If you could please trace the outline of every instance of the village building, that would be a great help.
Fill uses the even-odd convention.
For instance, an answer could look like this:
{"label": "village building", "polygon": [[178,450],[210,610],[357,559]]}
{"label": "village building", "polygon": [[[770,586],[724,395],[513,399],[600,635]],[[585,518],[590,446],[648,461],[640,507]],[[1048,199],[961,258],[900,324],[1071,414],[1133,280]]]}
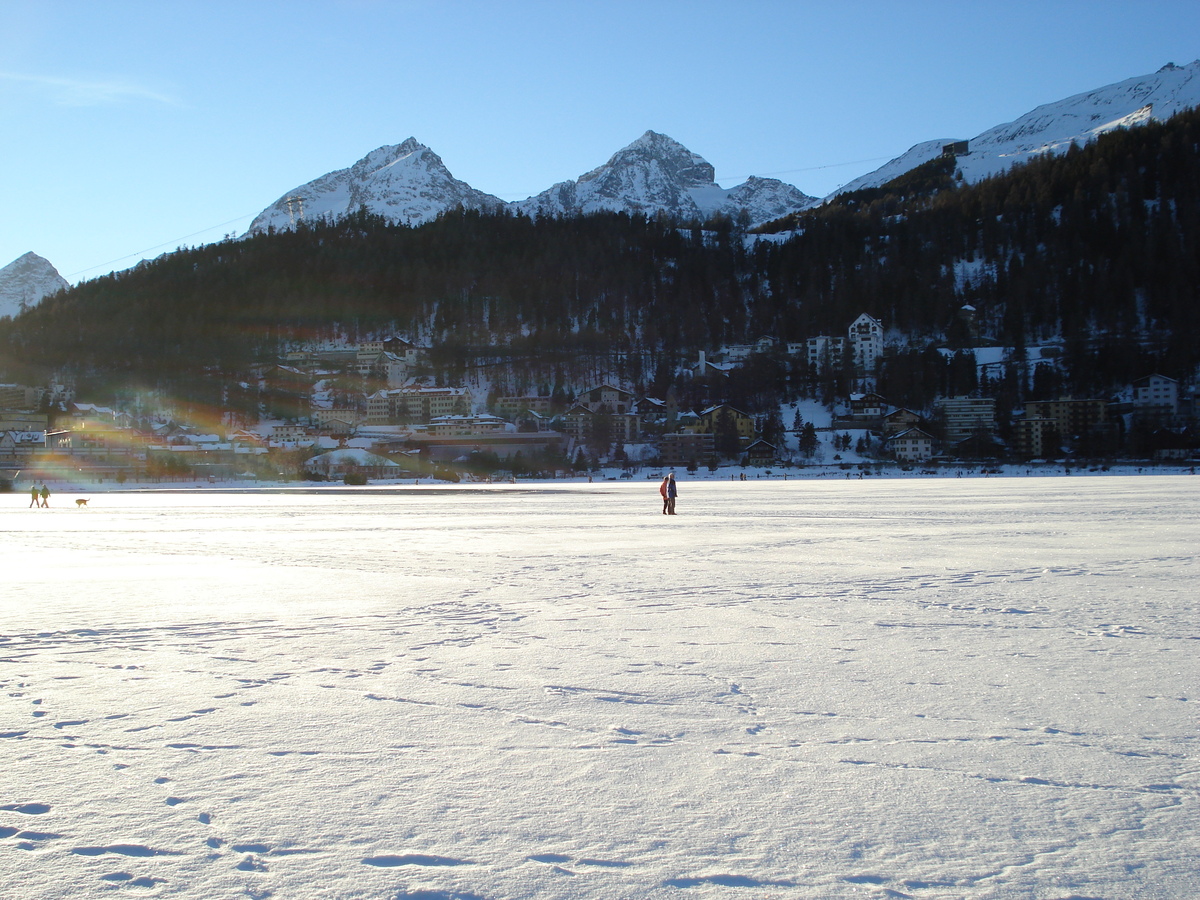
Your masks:
{"label": "village building", "polygon": [[883,352],[883,329],[880,322],[864,312],[850,325],[848,339],[857,372],[868,376],[874,372],[878,361]]}
{"label": "village building", "polygon": [[427,363],[428,348],[420,347],[403,338],[394,336],[382,342],[382,350],[403,360],[411,370]]}
{"label": "village building", "polygon": [[760,354],[767,354],[775,352],[779,346],[779,339],[771,335],[765,335],[758,338],[753,345],[753,352]]}
{"label": "village building", "polygon": [[852,394],[849,399],[849,411],[852,418],[859,420],[880,420],[884,417],[889,405],[886,399],[878,393],[872,392]]}
{"label": "village building", "polygon": [[911,428],[888,437],[885,446],[888,452],[896,459],[901,462],[923,462],[932,458],[935,441],[931,435],[919,428]]}
{"label": "village building", "polygon": [[635,411],[640,419],[643,433],[648,429],[655,432],[660,431],[666,427],[671,411],[671,405],[666,401],[651,397],[642,397],[637,400]]}
{"label": "village building", "polygon": [[1050,418],[1031,417],[1027,415],[1013,422],[1013,450],[1016,455],[1024,459],[1052,458],[1058,456],[1062,450],[1063,433],[1059,429],[1057,420]]}
{"label": "village building", "polygon": [[338,434],[350,434],[362,423],[365,417],[360,410],[349,408],[331,408],[329,409],[313,409],[311,415],[312,423],[321,431]]}
{"label": "village building", "polygon": [[882,423],[882,431],[885,437],[897,434],[923,424],[923,417],[907,408],[899,408],[883,416]]}
{"label": "village building", "polygon": [[755,438],[755,423],[753,417],[727,404],[720,404],[706,409],[698,413],[696,421],[691,430],[697,433],[717,434],[723,420],[730,422],[737,434],[740,442],[747,444]]}
{"label": "village building", "polygon": [[[566,440],[563,434],[553,431],[530,433],[510,431],[470,435],[446,435],[432,434],[426,429],[416,431],[393,443],[394,447],[405,446],[419,449],[422,455],[435,462],[448,463],[469,459],[472,453],[483,452],[494,454],[502,462],[509,462],[519,454],[526,460],[542,458],[562,457],[565,452]],[[389,444],[380,442],[380,448],[385,449]]]}
{"label": "village building", "polygon": [[270,440],[274,442],[284,442],[289,443],[302,441],[310,436],[310,430],[308,426],[292,423],[272,425],[269,434]]}
{"label": "village building", "polygon": [[977,434],[984,434],[990,437],[995,434],[995,398],[974,398],[961,396],[952,398],[940,398],[934,402],[935,409],[943,415],[945,432],[944,438],[947,443],[957,443]]}
{"label": "village building", "polygon": [[586,440],[592,433],[592,423],[596,414],[587,406],[576,403],[569,408],[561,417],[561,431],[574,442],[580,443]]}
{"label": "village building", "polygon": [[636,396],[631,392],[606,383],[578,394],[574,404],[563,416],[564,430],[577,440],[586,440],[596,426],[596,416],[607,416],[611,440],[620,443],[636,441],[640,436],[641,422],[636,410]]}
{"label": "village building", "polygon": [[513,421],[518,431],[526,433],[534,433],[552,431],[552,420],[550,416],[533,410],[528,410],[515,416]]}
{"label": "village building", "polygon": [[755,346],[752,344],[732,344],[721,347],[718,354],[725,363],[738,363],[743,362],[749,358],[755,351]]}
{"label": "village building", "polygon": [[702,464],[715,456],[714,439],[712,433],[700,432],[677,432],[663,435],[660,453],[663,465],[674,467],[685,467]]}
{"label": "village building", "polygon": [[552,413],[553,398],[549,397],[527,395],[498,397],[492,404],[495,413],[504,418],[513,421],[527,412],[533,412],[543,416],[548,416]]}
{"label": "village building", "polygon": [[1132,384],[1134,416],[1160,418],[1171,418],[1179,413],[1179,383],[1174,379],[1158,374],[1153,374],[1137,379]]}
{"label": "village building", "polygon": [[472,401],[469,389],[462,387],[442,387],[418,385],[408,385],[402,388],[377,391],[367,397],[366,424],[386,425],[403,424],[425,424],[435,417],[450,415],[466,415],[471,411]]}
{"label": "village building", "polygon": [[754,441],[745,448],[745,461],[747,465],[760,466],[774,465],[778,460],[779,455],[777,446],[763,439],[759,439]]}
{"label": "village building", "polygon": [[1013,452],[1022,458],[1037,458],[1045,456],[1056,456],[1061,452],[1063,443],[1086,434],[1110,429],[1105,401],[1096,399],[1061,399],[1050,401],[1029,401],[1025,404],[1024,415],[1013,422]]}
{"label": "village building", "polygon": [[49,414],[18,409],[1,409],[0,414],[0,431],[44,431],[48,428]]}
{"label": "village building", "polygon": [[128,476],[146,457],[146,440],[140,433],[128,427],[129,416],[109,408],[90,404],[70,404],[71,418],[60,428],[46,432],[44,466],[61,466],[89,478],[101,479],[122,474]]}
{"label": "village building", "polygon": [[0,410],[34,410],[39,406],[45,393],[43,388],[33,387],[17,384],[0,384]]}
{"label": "village building", "polygon": [[509,423],[497,416],[486,414],[477,415],[456,415],[433,417],[425,429],[428,434],[437,436],[494,434],[504,432],[509,429]]}
{"label": "village building", "polygon": [[1070,436],[1080,434],[1105,422],[1107,405],[1104,400],[1094,399],[1061,399],[1050,401],[1028,401],[1025,405],[1025,420],[1040,419],[1052,421],[1061,434]]}
{"label": "village building", "polygon": [[406,459],[405,464],[369,451],[363,448],[344,447],[315,456],[307,460],[304,465],[306,471],[334,479],[342,479],[349,475],[356,475],[371,479],[395,479],[409,473],[411,469]]}
{"label": "village building", "polygon": [[823,374],[840,368],[848,355],[860,377],[873,375],[884,348],[882,323],[864,312],[848,327],[846,337],[820,335],[808,338],[805,344],[808,364],[817,372]]}
{"label": "village building", "polygon": [[600,412],[602,407],[607,413],[619,415],[632,412],[635,400],[635,396],[632,392],[606,384],[596,387],[583,392],[575,398],[575,403],[586,407],[593,412]]}
{"label": "village building", "polygon": [[807,363],[818,373],[824,373],[838,369],[842,364],[846,350],[847,342],[844,337],[824,336],[816,336],[807,339],[805,343]]}
{"label": "village building", "polygon": [[46,445],[46,435],[44,430],[33,431],[7,430],[0,433],[0,470],[9,473],[9,478],[15,471],[29,468],[44,452]]}

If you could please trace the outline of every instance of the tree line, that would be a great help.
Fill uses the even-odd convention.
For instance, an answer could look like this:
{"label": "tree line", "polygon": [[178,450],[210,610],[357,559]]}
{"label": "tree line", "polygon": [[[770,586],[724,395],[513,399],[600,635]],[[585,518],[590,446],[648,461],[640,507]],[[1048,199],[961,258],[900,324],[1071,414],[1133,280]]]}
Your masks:
{"label": "tree line", "polygon": [[[1029,386],[982,384],[931,347],[961,349],[989,339],[1020,352],[1032,343],[1056,340],[1064,346],[1060,367],[1040,376],[1043,389],[1090,396],[1153,370],[1184,378],[1200,363],[1200,166],[1200,111],[1115,132],[1060,156],[1042,158],[974,185],[963,184],[951,157],[933,161],[880,188],[858,191],[748,235],[743,224],[721,216],[704,223],[618,213],[549,218],[456,209],[415,228],[363,212],[180,251],[71,288],[12,320],[0,320],[0,369],[6,379],[38,382],[57,372],[99,400],[142,388],[193,403],[254,406],[256,373],[286,350],[315,339],[364,339],[397,333],[434,348],[433,371],[446,382],[483,369],[500,392],[570,393],[603,376],[660,396],[672,389],[699,402],[732,402],[763,409],[798,394],[845,389],[845,383],[820,385],[804,364],[767,358],[728,378],[695,381],[679,376],[679,364],[705,351],[770,335],[782,342],[839,333],[863,311],[909,343],[886,360],[879,378],[896,402],[919,406],[940,391],[1009,391],[1017,403]],[[965,303],[975,307],[982,337],[965,332],[958,311]]]}

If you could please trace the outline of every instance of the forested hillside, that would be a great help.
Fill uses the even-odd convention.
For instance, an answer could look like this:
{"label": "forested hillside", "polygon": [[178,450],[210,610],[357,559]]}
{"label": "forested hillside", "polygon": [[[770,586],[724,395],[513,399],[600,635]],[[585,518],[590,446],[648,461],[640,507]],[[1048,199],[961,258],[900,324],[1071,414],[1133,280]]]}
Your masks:
{"label": "forested hillside", "polygon": [[[365,214],[173,253],[131,270],[85,283],[12,320],[0,320],[0,377],[38,382],[55,373],[75,377],[80,389],[98,398],[136,385],[183,398],[228,403],[227,388],[301,341],[338,336],[357,339],[398,333],[434,347],[435,370],[448,380],[483,365],[501,385],[571,390],[604,373],[635,387],[664,390],[680,363],[725,344],[771,335],[785,342],[843,330],[862,311],[878,317],[902,346],[886,360],[882,378],[909,385],[899,369],[929,365],[921,352],[934,345],[966,346],[975,338],[962,332],[957,311],[968,302],[978,310],[984,339],[1020,348],[1037,340],[1062,339],[1066,353],[1057,389],[1088,395],[1153,369],[1184,378],[1200,359],[1200,113],[1194,112],[1113,134],[1061,157],[1043,159],[971,187],[956,179],[953,157],[935,161],[881,188],[850,194],[752,236],[727,219],[694,224],[610,214],[558,219],[456,211],[418,228],[398,226]],[[777,366],[759,392],[802,390],[794,372]]]}
{"label": "forested hillside", "polygon": [[1113,369],[1115,356],[1140,366],[1152,361],[1180,376],[1194,368],[1200,355],[1194,337],[1200,316],[1200,113],[1191,111],[1168,121],[1110,133],[1094,144],[1034,163],[971,187],[954,189],[954,159],[935,160],[882,188],[848,194],[812,213],[779,225],[802,229],[803,235],[773,258],[789,268],[787,277],[771,273],[771,282],[808,283],[811,303],[833,294],[844,304],[866,308],[891,327],[913,334],[948,325],[947,310],[966,302],[978,308],[986,330],[999,343],[1018,347],[1031,341],[1062,338],[1074,352],[1069,368],[1079,390],[1098,379],[1127,377]]}

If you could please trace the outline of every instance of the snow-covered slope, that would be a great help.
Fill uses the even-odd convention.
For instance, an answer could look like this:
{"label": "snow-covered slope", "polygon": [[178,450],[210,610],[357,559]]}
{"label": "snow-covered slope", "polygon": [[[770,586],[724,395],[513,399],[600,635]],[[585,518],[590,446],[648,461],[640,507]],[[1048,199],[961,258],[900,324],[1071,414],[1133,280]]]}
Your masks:
{"label": "snow-covered slope", "polygon": [[460,205],[472,209],[503,208],[504,201],[473,188],[453,176],[436,153],[411,137],[400,144],[378,148],[348,168],[332,172],[290,191],[256,217],[249,230],[252,234],[270,227],[289,228],[302,216],[307,219],[343,215],[363,208],[393,220],[415,225],[434,219],[441,213]]}
{"label": "snow-covered slope", "polygon": [[625,211],[651,214],[661,212],[682,218],[707,218],[717,212],[736,218],[744,209],[752,223],[759,223],[806,208],[817,202],[794,187],[775,179],[753,178],[730,190],[716,185],[713,165],[666,135],[647,130],[644,135],[612,156],[605,164],[581,176],[578,180],[559,183],[539,194],[511,206],[530,215],[566,215],[604,211]]}
{"label": "snow-covered slope", "polygon": [[28,307],[34,306],[45,297],[70,286],[51,263],[33,252],[28,252],[0,270],[0,316],[15,316]]}
{"label": "snow-covered slope", "polygon": [[[993,127],[969,140],[969,153],[958,156],[958,166],[967,182],[976,182],[1043,153],[1065,152],[1073,143],[1084,144],[1107,131],[1153,120],[1163,120],[1180,111],[1200,105],[1200,64],[1199,60],[1182,67],[1169,64],[1152,75],[1136,77],[1041,106],[1011,122]],[[940,155],[945,145],[959,139],[946,138],[921,143],[878,169],[843,186],[834,195],[863,188],[878,186]]]}

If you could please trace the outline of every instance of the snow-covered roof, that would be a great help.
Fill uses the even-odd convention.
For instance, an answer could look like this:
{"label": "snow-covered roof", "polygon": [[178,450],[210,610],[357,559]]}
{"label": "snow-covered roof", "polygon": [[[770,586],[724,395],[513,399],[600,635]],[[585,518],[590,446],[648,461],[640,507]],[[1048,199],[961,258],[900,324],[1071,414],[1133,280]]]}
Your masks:
{"label": "snow-covered roof", "polygon": [[909,437],[921,437],[933,440],[932,436],[923,430],[919,428],[914,427],[890,436],[886,439],[889,442],[902,438]]}
{"label": "snow-covered roof", "polygon": [[345,447],[315,456],[306,461],[306,464],[312,464],[320,461],[322,465],[328,464],[339,465],[352,465],[370,467],[397,466],[396,462],[360,447]]}

